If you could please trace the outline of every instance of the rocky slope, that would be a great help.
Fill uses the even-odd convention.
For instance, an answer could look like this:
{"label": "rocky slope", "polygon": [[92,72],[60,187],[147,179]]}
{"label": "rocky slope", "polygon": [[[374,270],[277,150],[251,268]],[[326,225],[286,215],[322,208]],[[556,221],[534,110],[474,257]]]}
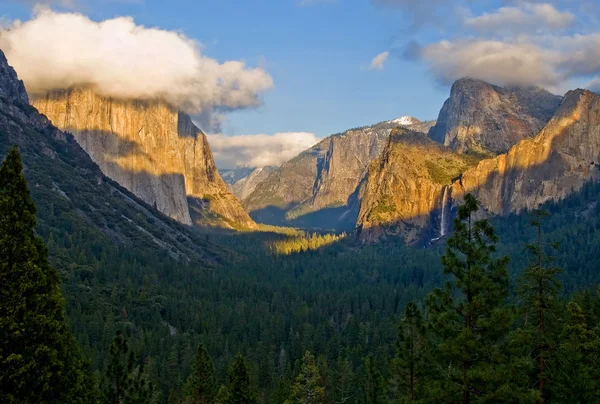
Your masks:
{"label": "rocky slope", "polygon": [[357,233],[363,241],[374,241],[389,235],[400,235],[408,244],[424,243],[444,236],[449,229],[456,205],[462,202],[464,194],[468,192],[475,194],[483,208],[482,214],[506,215],[515,212],[534,209],[550,200],[559,200],[578,190],[587,182],[600,180],[600,96],[586,90],[576,90],[567,93],[553,117],[537,136],[520,141],[506,153],[476,162],[468,155],[457,153],[448,148],[410,136],[395,133],[379,160],[371,165],[367,179],[360,193],[360,210],[357,226]]}
{"label": "rocky slope", "polygon": [[276,225],[289,225],[347,230],[354,227],[358,213],[357,190],[366,173],[370,163],[380,155],[393,128],[404,127],[415,127],[427,131],[431,124],[411,118],[411,122],[388,121],[372,126],[352,129],[340,134],[330,136],[286,163],[257,185],[255,189],[243,202],[245,207],[256,221]]}
{"label": "rocky slope", "polygon": [[431,138],[459,152],[470,151],[485,154],[493,154],[504,153],[521,140],[535,136],[552,117],[560,103],[561,97],[552,94],[540,88],[503,88],[478,80],[466,78],[455,82],[452,87],[450,96],[441,109],[436,125],[430,131]]}
{"label": "rocky slope", "polygon": [[251,167],[239,167],[232,169],[219,169],[219,173],[222,178],[226,184],[231,185],[245,178],[253,172],[257,168]]}
{"label": "rocky slope", "polygon": [[409,244],[415,244],[425,239],[445,236],[449,226],[448,214],[450,185],[453,179],[459,176],[473,161],[466,156],[461,155],[433,141],[423,134],[396,128],[391,135],[381,157],[371,163],[367,177],[360,190],[360,209],[357,222],[357,233],[361,240],[367,242],[376,241],[388,235],[399,235]]}
{"label": "rocky slope", "polygon": [[17,145],[23,157],[24,171],[33,198],[38,208],[38,233],[47,236],[52,234],[63,239],[74,239],[85,234],[95,240],[122,245],[161,250],[177,259],[210,262],[215,262],[222,254],[221,249],[212,245],[185,227],[162,214],[104,175],[100,169],[70,134],[58,130],[49,120],[30,105],[23,85],[0,51],[0,159],[5,156],[12,145]]}
{"label": "rocky slope", "polygon": [[486,210],[495,214],[506,214],[526,209],[534,209],[546,201],[562,199],[570,193],[581,188],[584,182],[600,180],[600,96],[585,90],[575,90],[567,93],[554,117],[536,137],[522,141],[510,149],[509,152],[492,159],[483,160],[476,166],[464,172],[460,181],[453,182],[452,193],[459,202],[465,192],[475,193]]}
{"label": "rocky slope", "polygon": [[228,227],[254,227],[253,222],[219,176],[205,135],[195,126],[187,115],[162,102],[129,101],[106,98],[97,94],[91,88],[78,88],[67,90],[55,91],[45,95],[32,97],[32,104],[62,130],[72,133],[77,141],[108,177],[117,182],[146,202],[172,218],[184,224],[214,225]]}
{"label": "rocky slope", "polygon": [[230,187],[233,193],[238,199],[243,200],[249,196],[261,182],[265,180],[269,175],[279,168],[275,166],[267,166],[263,167],[253,168],[247,175],[230,184]]}

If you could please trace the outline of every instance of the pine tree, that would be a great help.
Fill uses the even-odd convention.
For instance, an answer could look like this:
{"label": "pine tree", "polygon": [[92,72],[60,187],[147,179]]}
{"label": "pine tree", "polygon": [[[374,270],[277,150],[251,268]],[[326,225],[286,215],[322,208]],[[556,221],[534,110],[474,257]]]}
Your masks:
{"label": "pine tree", "polygon": [[110,358],[106,374],[105,397],[105,402],[117,404],[123,403],[132,404],[145,404],[151,401],[153,394],[153,386],[146,380],[143,364],[138,367],[133,350],[129,349],[127,339],[122,335],[121,331],[117,331],[110,348],[109,352]]}
{"label": "pine tree", "polygon": [[365,394],[365,404],[383,404],[388,402],[385,381],[384,377],[375,365],[372,356],[367,356],[364,361],[365,373],[366,373],[364,390]]}
{"label": "pine tree", "polygon": [[248,369],[244,358],[239,352],[235,357],[232,365],[229,378],[230,378],[230,386],[229,391],[228,404],[247,404],[256,403],[256,399],[252,390]]}
{"label": "pine tree", "polygon": [[550,360],[552,372],[550,376],[550,384],[548,389],[551,393],[552,401],[559,402],[585,403],[600,402],[600,373],[599,369],[600,351],[600,341],[593,331],[588,328],[585,314],[579,305],[574,302],[568,302],[566,309],[566,319],[559,337],[559,345],[556,353]]}
{"label": "pine tree", "polygon": [[396,396],[401,402],[419,400],[422,396],[424,384],[424,380],[427,370],[427,360],[426,355],[427,351],[426,330],[422,314],[416,304],[411,302],[405,309],[404,316],[401,322],[396,343],[396,357],[393,363],[393,382],[396,389]]}
{"label": "pine tree", "polygon": [[334,377],[333,387],[334,389],[333,395],[335,403],[343,404],[351,401],[356,394],[356,389],[355,385],[356,379],[350,362],[347,358],[339,356],[336,367],[333,373]]}
{"label": "pine tree", "polygon": [[[546,383],[548,378],[546,370],[546,362],[549,348],[553,345],[552,334],[549,330],[548,322],[554,320],[550,317],[556,312],[561,285],[556,276],[562,271],[553,265],[553,257],[545,252],[545,244],[543,238],[542,220],[549,215],[546,211],[538,210],[533,212],[533,218],[530,223],[536,230],[537,242],[526,245],[531,255],[531,264],[525,269],[519,289],[519,295],[523,302],[525,316],[523,330],[523,336],[528,339],[522,345],[527,347],[530,354],[536,361],[536,384],[539,394],[539,402],[543,404],[546,400]],[[551,245],[556,248],[556,244]]]}
{"label": "pine tree", "polygon": [[213,363],[208,353],[203,344],[200,344],[197,350],[195,362],[192,369],[192,373],[189,378],[187,383],[188,397],[192,403],[201,404],[207,404],[212,403],[215,397],[216,393],[215,371]]}
{"label": "pine tree", "polygon": [[225,385],[221,385],[216,395],[214,400],[214,404],[228,404],[230,401],[230,395],[229,391]]}
{"label": "pine tree", "polygon": [[40,238],[35,235],[36,208],[30,196],[26,181],[22,173],[21,153],[13,146],[0,168],[0,372],[0,401],[4,403],[55,403],[84,402],[92,399],[94,382],[90,373],[86,371],[77,347],[66,323],[64,312],[64,302],[60,291],[58,274],[48,263],[47,249]]}
{"label": "pine tree", "polygon": [[307,351],[304,355],[300,372],[296,378],[291,393],[289,400],[285,403],[319,404],[324,402],[325,389],[321,384],[321,379],[317,365],[314,356],[311,352]]}
{"label": "pine tree", "polygon": [[427,298],[426,303],[431,332],[437,343],[435,362],[442,372],[437,383],[431,385],[432,399],[439,402],[460,402],[464,404],[487,401],[519,401],[504,395],[515,393],[506,388],[504,378],[506,374],[503,362],[502,345],[511,325],[511,312],[505,305],[509,284],[507,269],[508,257],[493,258],[497,236],[487,220],[475,220],[474,216],[479,209],[477,200],[471,194],[467,194],[455,220],[453,233],[449,239],[446,252],[442,259],[444,273],[451,278],[443,288],[434,290]]}

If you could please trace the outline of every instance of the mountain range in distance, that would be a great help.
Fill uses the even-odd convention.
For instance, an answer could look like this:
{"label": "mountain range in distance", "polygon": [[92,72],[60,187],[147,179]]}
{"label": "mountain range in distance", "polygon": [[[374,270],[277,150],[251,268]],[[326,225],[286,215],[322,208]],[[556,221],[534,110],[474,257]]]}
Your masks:
{"label": "mountain range in distance", "polygon": [[[131,193],[144,204],[186,227],[237,229],[256,229],[257,223],[352,233],[362,242],[372,242],[396,236],[413,245],[427,244],[449,233],[455,208],[466,192],[475,193],[487,215],[502,215],[534,208],[547,201],[561,199],[590,181],[599,180],[600,145],[598,95],[584,90],[574,90],[561,97],[537,87],[500,87],[478,80],[466,78],[456,81],[436,121],[423,121],[407,116],[331,135],[278,167],[244,167],[232,170],[217,170],[206,136],[186,114],[161,101],[141,100],[117,100],[99,95],[92,88],[80,87],[31,95],[32,111],[38,110],[65,136],[70,136],[106,178]],[[15,100],[29,101],[22,85],[14,84],[8,64],[4,61],[5,86],[17,88]]]}

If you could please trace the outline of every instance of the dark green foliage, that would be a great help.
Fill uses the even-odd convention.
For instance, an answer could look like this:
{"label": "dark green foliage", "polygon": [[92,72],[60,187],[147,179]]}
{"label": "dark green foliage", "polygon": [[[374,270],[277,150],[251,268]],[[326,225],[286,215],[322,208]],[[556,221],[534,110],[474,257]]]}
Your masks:
{"label": "dark green foliage", "polygon": [[134,352],[130,350],[126,339],[120,331],[117,331],[109,352],[110,356],[106,376],[106,384],[104,388],[105,401],[108,403],[118,404],[122,403],[133,404],[142,404],[151,402],[153,391],[152,385],[148,382],[144,373],[144,368],[143,363],[139,365],[136,360]]}
{"label": "dark green foliage", "polygon": [[550,372],[549,383],[550,396],[553,402],[578,403],[587,403],[600,402],[600,328],[596,327],[592,330],[586,319],[586,315],[580,306],[574,302],[569,302],[566,307],[565,320],[558,339],[558,344],[555,354],[550,358],[549,374]]}
{"label": "dark green foliage", "polygon": [[437,345],[435,362],[440,372],[439,380],[432,384],[431,392],[435,401],[465,403],[495,401],[515,401],[506,393],[515,393],[509,389],[504,389],[507,362],[503,352],[503,344],[511,326],[511,312],[505,305],[508,295],[509,281],[507,269],[508,257],[494,258],[495,246],[498,239],[492,227],[487,220],[475,220],[474,216],[478,210],[478,203],[472,195],[467,194],[463,205],[459,207],[457,217],[454,222],[454,232],[449,239],[446,253],[442,258],[444,273],[451,278],[443,288],[434,290],[427,298],[427,309],[431,325],[430,329]]}
{"label": "dark green foliage", "polygon": [[304,355],[300,372],[297,376],[293,385],[290,397],[286,402],[290,404],[294,403],[303,404],[322,404],[324,401],[325,393],[325,389],[322,385],[322,381],[314,356],[311,352],[307,351]]}
{"label": "dark green foliage", "polygon": [[336,367],[333,372],[333,376],[332,391],[328,392],[334,403],[348,403],[355,402],[358,388],[356,384],[357,378],[352,368],[352,365],[348,359],[340,356],[337,361]]}
{"label": "dark green foliage", "polygon": [[251,385],[249,372],[244,357],[238,353],[235,357],[230,371],[229,380],[229,387],[226,402],[228,404],[247,404],[256,403],[256,399]]}
{"label": "dark green foliage", "polygon": [[522,327],[514,334],[521,339],[517,342],[536,363],[536,372],[534,380],[534,384],[538,391],[541,403],[547,400],[547,394],[545,388],[547,380],[547,359],[550,354],[549,350],[553,347],[556,335],[552,335],[552,331],[558,307],[558,299],[560,291],[560,283],[557,278],[561,270],[553,265],[554,258],[546,253],[546,246],[543,239],[542,220],[549,215],[544,211],[539,210],[532,213],[533,217],[530,224],[536,229],[536,242],[527,245],[531,258],[530,265],[526,268],[522,277],[519,289],[519,296],[522,300],[523,312]]}
{"label": "dark green foliage", "polygon": [[21,157],[16,147],[12,147],[0,169],[0,401],[4,403],[15,403],[34,402],[38,403],[73,402],[89,401],[88,392],[93,393],[95,384],[85,372],[78,350],[65,321],[63,300],[59,286],[58,274],[48,263],[46,247],[40,238],[35,235],[36,209],[22,172]]}
{"label": "dark green foliage", "polygon": [[396,343],[396,356],[393,362],[392,371],[392,392],[396,399],[401,402],[408,402],[417,401],[423,398],[428,375],[430,379],[434,371],[430,366],[428,355],[428,345],[426,333],[426,326],[421,311],[415,303],[411,302],[405,308],[404,316],[401,320]]}
{"label": "dark green foliage", "polygon": [[207,404],[212,403],[217,392],[216,387],[215,372],[213,363],[203,344],[200,344],[197,350],[195,362],[190,376],[187,383],[188,397],[188,401],[195,404]]}
{"label": "dark green foliage", "polygon": [[382,404],[388,402],[387,393],[387,387],[383,376],[380,369],[376,364],[372,356],[367,356],[364,360],[365,375],[364,382],[364,395],[366,404]]}

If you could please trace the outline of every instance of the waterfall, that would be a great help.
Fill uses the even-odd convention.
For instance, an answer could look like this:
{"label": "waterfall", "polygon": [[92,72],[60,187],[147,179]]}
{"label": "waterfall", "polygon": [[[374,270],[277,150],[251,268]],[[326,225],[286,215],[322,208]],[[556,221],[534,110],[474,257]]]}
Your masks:
{"label": "waterfall", "polygon": [[449,204],[450,190],[450,186],[443,186],[441,205],[441,210],[439,218],[440,219],[439,224],[439,229],[437,237],[433,238],[430,242],[433,243],[439,240],[447,234],[448,228],[448,214],[447,209]]}
{"label": "waterfall", "polygon": [[448,186],[444,186],[443,192],[442,203],[441,215],[439,235],[440,238],[445,236],[447,232],[448,227],[447,224],[447,214],[448,196],[449,188]]}

